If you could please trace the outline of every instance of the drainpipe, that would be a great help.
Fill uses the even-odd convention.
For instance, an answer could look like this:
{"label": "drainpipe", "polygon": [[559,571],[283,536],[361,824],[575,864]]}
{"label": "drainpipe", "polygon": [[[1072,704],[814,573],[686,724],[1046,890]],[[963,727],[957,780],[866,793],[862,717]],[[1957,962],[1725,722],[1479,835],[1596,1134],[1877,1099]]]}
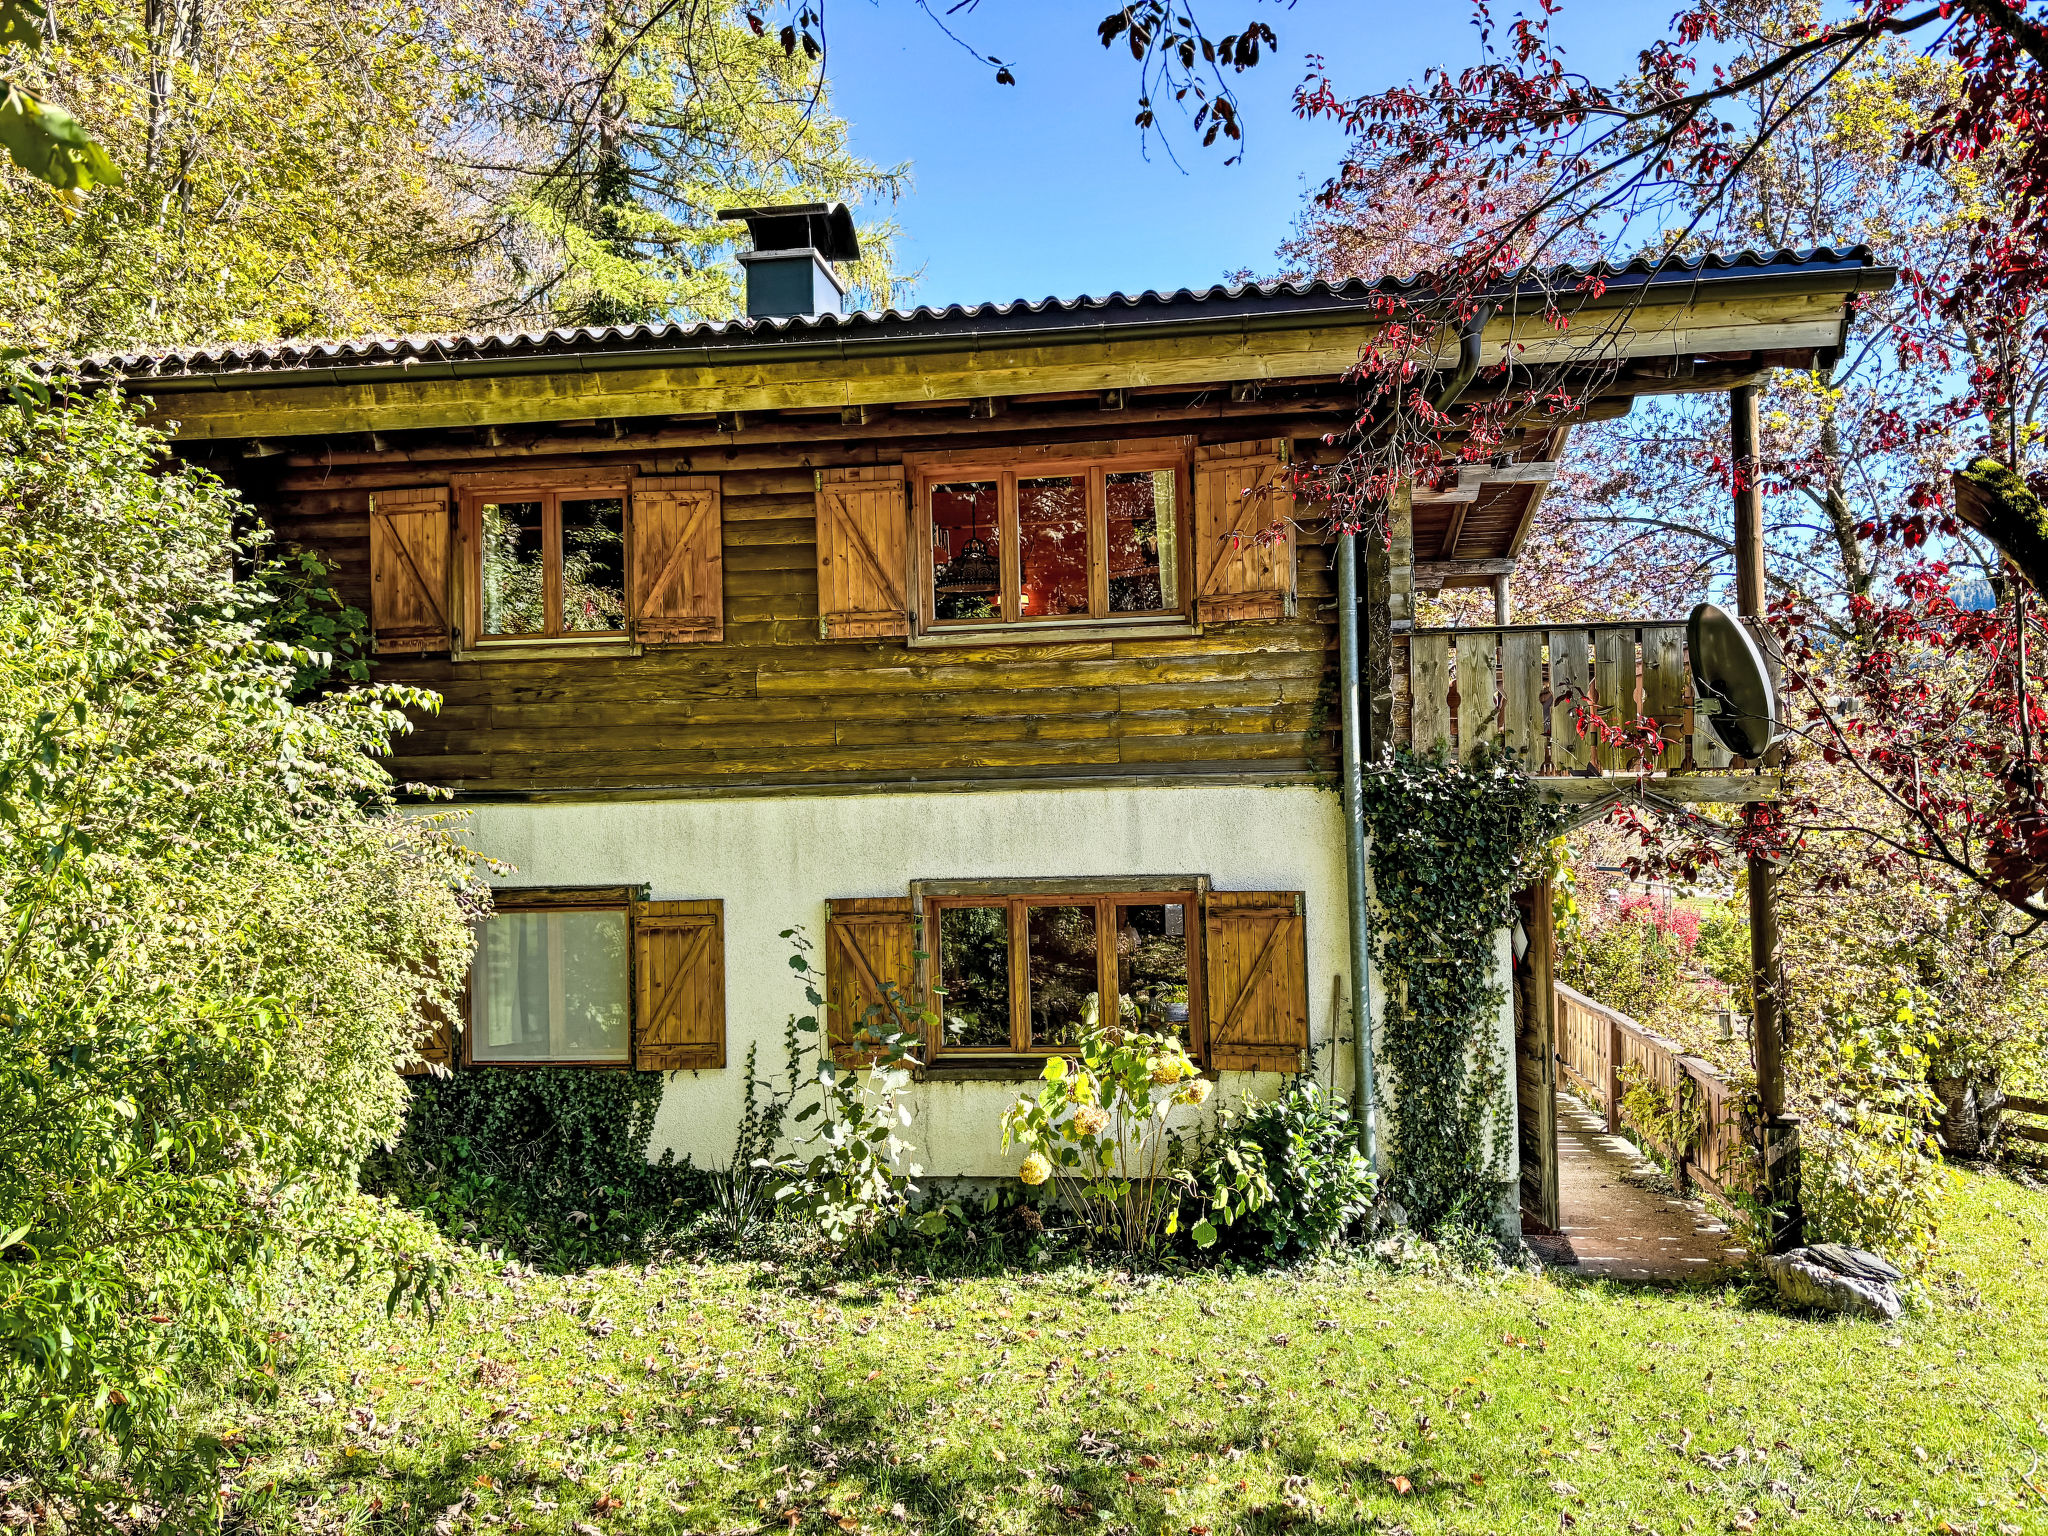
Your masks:
{"label": "drainpipe", "polygon": [[1370,921],[1363,807],[1364,759],[1363,727],[1365,700],[1359,639],[1359,534],[1340,534],[1338,554],[1339,703],[1341,709],[1343,793],[1346,851],[1355,1082],[1354,1102],[1362,1151],[1370,1167],[1378,1168],[1376,1093],[1370,996]]}
{"label": "drainpipe", "polygon": [[[1338,542],[1339,699],[1342,724],[1342,784],[1347,862],[1347,898],[1351,972],[1355,1086],[1354,1101],[1361,1149],[1371,1167],[1378,1169],[1379,1157],[1371,1002],[1371,934],[1363,804],[1365,691],[1360,640],[1359,574],[1363,556],[1357,533],[1343,533]],[[1454,404],[1475,377],[1480,365],[1482,332],[1493,311],[1490,306],[1479,308],[1461,327],[1459,364],[1432,405],[1440,412]],[[1367,440],[1377,433],[1368,427]]]}

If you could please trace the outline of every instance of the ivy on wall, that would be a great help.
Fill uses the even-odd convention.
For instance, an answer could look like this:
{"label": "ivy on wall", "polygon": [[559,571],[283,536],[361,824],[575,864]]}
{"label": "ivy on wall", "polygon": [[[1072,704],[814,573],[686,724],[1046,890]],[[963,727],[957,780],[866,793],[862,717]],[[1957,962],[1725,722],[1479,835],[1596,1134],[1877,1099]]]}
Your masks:
{"label": "ivy on wall", "polygon": [[1389,1156],[1388,1192],[1424,1232],[1450,1225],[1488,1228],[1512,1182],[1506,1156],[1514,1135],[1508,1069],[1494,1023],[1506,991],[1496,974],[1495,935],[1514,921],[1513,893],[1538,874],[1546,844],[1563,828],[1564,811],[1544,801],[1537,783],[1502,755],[1480,754],[1465,763],[1401,753],[1367,774],[1362,805],[1369,834],[1375,897],[1372,955],[1384,992],[1378,1061],[1390,1102],[1384,1106]]}
{"label": "ivy on wall", "polygon": [[364,1169],[362,1185],[431,1215],[451,1236],[503,1245],[511,1256],[555,1269],[637,1258],[710,1198],[703,1175],[667,1153],[653,1163],[646,1156],[665,1078],[661,1073],[542,1067],[469,1071],[413,1079],[404,1130],[396,1146],[373,1156]]}

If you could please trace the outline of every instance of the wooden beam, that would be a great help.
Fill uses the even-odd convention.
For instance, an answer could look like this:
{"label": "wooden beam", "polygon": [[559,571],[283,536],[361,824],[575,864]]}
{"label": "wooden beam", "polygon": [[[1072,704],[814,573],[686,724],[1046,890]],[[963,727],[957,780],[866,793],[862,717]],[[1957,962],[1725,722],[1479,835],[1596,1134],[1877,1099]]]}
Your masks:
{"label": "wooden beam", "polygon": [[[1256,329],[1246,326],[1043,341],[994,335],[856,350],[848,345],[677,349],[658,363],[612,353],[496,362],[491,369],[459,363],[131,379],[129,390],[155,400],[155,418],[185,440],[287,436],[429,427],[504,425],[578,419],[967,400],[1036,392],[1214,385],[1265,379],[1344,376],[1378,333],[1378,324],[1346,318],[1345,322]],[[1482,364],[1614,366],[1631,357],[1836,344],[1844,298],[1836,293],[1659,303],[1625,311],[1589,308],[1561,332],[1532,316],[1496,320],[1485,332]]]}

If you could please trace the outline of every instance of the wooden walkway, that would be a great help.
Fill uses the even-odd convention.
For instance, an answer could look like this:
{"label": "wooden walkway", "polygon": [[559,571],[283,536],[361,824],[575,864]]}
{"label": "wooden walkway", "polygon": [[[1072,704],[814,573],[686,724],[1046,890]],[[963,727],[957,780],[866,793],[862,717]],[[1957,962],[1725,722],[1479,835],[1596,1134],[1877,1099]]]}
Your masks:
{"label": "wooden walkway", "polygon": [[1623,1137],[1606,1135],[1603,1117],[1569,1094],[1557,1095],[1557,1136],[1561,1230],[1558,1236],[1531,1236],[1526,1240],[1547,1264],[1580,1276],[1666,1284],[1708,1277],[1740,1257],[1725,1226],[1706,1213],[1698,1201],[1683,1199],[1644,1185],[1658,1175],[1655,1166]]}

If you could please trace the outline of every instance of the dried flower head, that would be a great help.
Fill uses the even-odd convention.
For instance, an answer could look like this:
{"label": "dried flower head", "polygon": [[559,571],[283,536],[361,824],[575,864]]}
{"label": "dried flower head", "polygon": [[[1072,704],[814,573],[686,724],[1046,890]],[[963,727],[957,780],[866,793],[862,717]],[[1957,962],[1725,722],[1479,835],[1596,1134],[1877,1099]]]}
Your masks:
{"label": "dried flower head", "polygon": [[1028,1186],[1042,1185],[1050,1178],[1052,1170],[1049,1160],[1041,1153],[1033,1152],[1024,1159],[1019,1171],[1020,1180]]}
{"label": "dried flower head", "polygon": [[1199,1105],[1205,1102],[1211,1091],[1213,1086],[1209,1080],[1195,1076],[1179,1088],[1174,1095],[1175,1101],[1182,1104]]}
{"label": "dried flower head", "polygon": [[1178,1082],[1192,1070],[1191,1064],[1177,1057],[1159,1056],[1151,1058],[1148,1064],[1151,1083],[1158,1085],[1168,1085]]}
{"label": "dried flower head", "polygon": [[1077,1110],[1074,1119],[1075,1129],[1083,1136],[1096,1136],[1108,1125],[1110,1117],[1106,1110],[1096,1105],[1084,1105]]}

